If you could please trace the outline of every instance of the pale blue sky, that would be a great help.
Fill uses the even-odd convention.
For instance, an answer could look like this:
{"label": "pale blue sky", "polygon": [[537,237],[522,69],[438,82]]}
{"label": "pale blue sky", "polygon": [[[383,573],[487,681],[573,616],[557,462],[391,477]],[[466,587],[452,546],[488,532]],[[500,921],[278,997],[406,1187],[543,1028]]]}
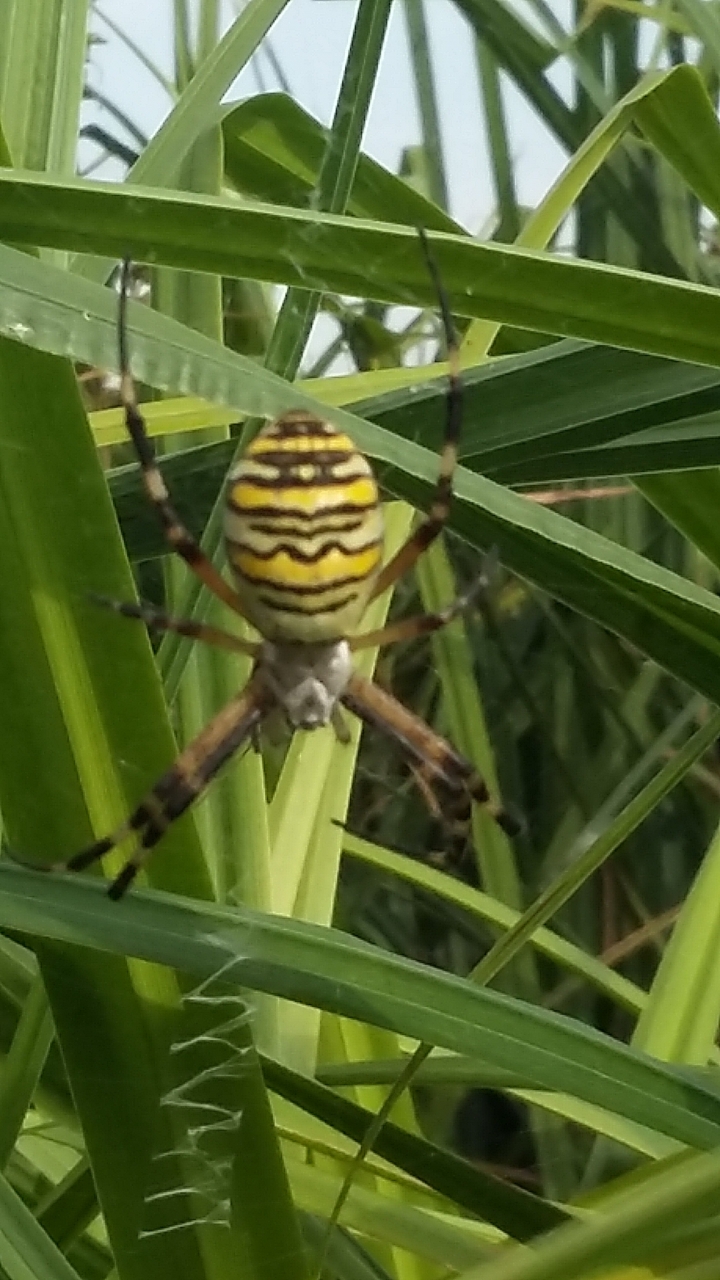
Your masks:
{"label": "pale blue sky", "polygon": [[[453,213],[471,232],[482,231],[493,213],[494,197],[490,184],[471,45],[465,22],[448,0],[425,0],[438,86]],[[356,10],[356,0],[292,0],[271,31],[271,42],[297,100],[325,124],[330,121]],[[382,63],[364,141],[364,150],[390,169],[396,170],[403,147],[420,139],[411,83],[402,10],[399,3],[393,7]],[[156,81],[99,17],[92,27],[107,42],[91,49],[89,82],[117,104],[149,134],[157,128],[168,108],[168,99]],[[564,164],[562,153],[548,137],[518,94],[510,87],[507,98],[521,203],[536,204]],[[170,31],[172,0],[100,0],[100,8],[169,74],[171,68]],[[235,100],[258,92],[258,81],[251,68],[243,73],[230,95]],[[275,87],[266,59],[259,62],[267,88]],[[228,24],[237,7],[226,0],[223,16]],[[112,123],[94,110],[93,117],[110,128]]]}

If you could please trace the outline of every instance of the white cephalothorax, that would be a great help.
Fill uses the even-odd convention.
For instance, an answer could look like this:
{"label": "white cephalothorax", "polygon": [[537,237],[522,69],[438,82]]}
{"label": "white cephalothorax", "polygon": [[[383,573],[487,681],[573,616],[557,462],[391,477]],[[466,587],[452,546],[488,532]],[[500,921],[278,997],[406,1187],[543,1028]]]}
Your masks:
{"label": "white cephalothorax", "polygon": [[330,724],[337,701],[345,690],[352,672],[350,648],[344,639],[327,644],[284,644],[265,641],[261,648],[258,666],[268,685],[282,707],[289,723],[294,728],[311,729]]}

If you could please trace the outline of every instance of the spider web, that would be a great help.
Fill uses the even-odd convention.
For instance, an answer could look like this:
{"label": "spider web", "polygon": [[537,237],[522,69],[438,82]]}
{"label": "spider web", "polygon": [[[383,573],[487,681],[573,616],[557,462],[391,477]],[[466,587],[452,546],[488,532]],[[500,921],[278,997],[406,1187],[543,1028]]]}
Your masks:
{"label": "spider web", "polygon": [[158,1150],[152,1158],[140,1235],[145,1237],[191,1229],[202,1225],[229,1228],[231,1173],[243,1111],[241,1101],[248,1075],[255,1069],[248,1044],[248,1026],[253,1014],[242,992],[227,983],[224,969],[183,994],[177,1031],[172,1042],[168,1062],[168,1086],[160,1101],[162,1128],[166,1134],[169,1127],[174,1137],[171,1148]]}

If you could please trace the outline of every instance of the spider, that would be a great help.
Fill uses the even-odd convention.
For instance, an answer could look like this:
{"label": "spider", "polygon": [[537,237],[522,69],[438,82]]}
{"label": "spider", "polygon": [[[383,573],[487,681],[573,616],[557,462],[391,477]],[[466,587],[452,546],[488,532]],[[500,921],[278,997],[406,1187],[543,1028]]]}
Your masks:
{"label": "spider", "polygon": [[389,693],[353,670],[352,654],[361,648],[391,644],[440,629],[467,606],[485,578],[443,610],[396,622],[375,631],[356,633],[366,606],[406,573],[442,530],[448,517],[461,421],[462,393],[456,335],[448,301],[424,232],[419,230],[420,245],[439,301],[449,365],[445,431],[435,492],[428,514],[384,567],[382,514],[376,481],[367,459],[344,433],[305,410],[290,411],[263,426],[231,473],[227,485],[223,535],[235,585],[227,582],[186,529],[173,507],[137,400],[128,354],[127,302],[131,263],[122,263],[118,316],[120,391],[126,426],[138,458],[144,491],[158,513],[169,546],[216,597],[252,624],[262,638],[256,643],[194,620],[173,618],[151,606],[101,599],[101,603],[156,630],[171,632],[253,657],[254,667],[247,683],[184,750],[118,829],[49,869],[79,872],[134,834],[138,845],[107,889],[112,900],[121,898],[170,824],[198,798],[222,766],[253,735],[266,716],[280,709],[291,729],[311,730],[331,723],[341,741],[348,741],[341,707],[394,738],[409,759],[417,782],[436,816],[440,811],[435,791],[440,786],[457,810],[469,818],[472,801],[484,806],[506,834],[517,834],[518,822],[490,796],[486,784],[469,761]]}

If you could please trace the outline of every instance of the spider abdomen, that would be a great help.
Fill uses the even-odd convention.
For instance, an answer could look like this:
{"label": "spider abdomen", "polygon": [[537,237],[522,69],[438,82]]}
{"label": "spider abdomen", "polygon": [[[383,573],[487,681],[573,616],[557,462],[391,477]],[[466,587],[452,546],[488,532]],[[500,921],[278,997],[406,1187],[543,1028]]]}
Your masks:
{"label": "spider abdomen", "polygon": [[383,540],[382,519],[376,483],[370,465],[345,434],[302,410],[286,414],[262,428],[229,478],[224,526],[228,557],[246,613],[258,630],[266,639],[314,644],[333,641],[352,632],[360,619],[381,563]]}

